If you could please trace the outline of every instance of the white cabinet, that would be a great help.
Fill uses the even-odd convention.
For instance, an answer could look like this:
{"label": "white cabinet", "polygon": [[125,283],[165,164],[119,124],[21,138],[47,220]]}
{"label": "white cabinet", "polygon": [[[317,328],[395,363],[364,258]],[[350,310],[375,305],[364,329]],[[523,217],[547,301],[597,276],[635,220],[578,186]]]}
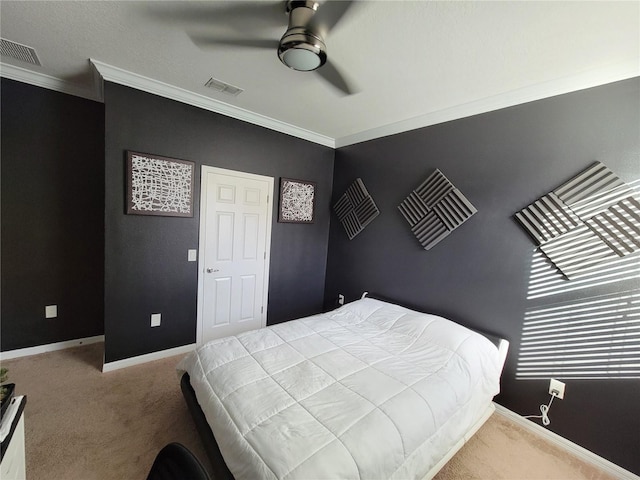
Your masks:
{"label": "white cabinet", "polygon": [[0,465],[0,479],[5,480],[25,480],[26,476],[25,449],[24,420],[23,410],[26,403],[26,397],[15,397],[12,401],[16,405],[9,405],[5,414],[2,419],[1,429],[3,438],[2,441],[2,457]]}

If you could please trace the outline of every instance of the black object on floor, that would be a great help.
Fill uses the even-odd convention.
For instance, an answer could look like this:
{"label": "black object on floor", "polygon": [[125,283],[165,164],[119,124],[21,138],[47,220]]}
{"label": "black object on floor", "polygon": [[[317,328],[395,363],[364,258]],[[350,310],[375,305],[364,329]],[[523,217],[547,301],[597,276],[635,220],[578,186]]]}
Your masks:
{"label": "black object on floor", "polygon": [[158,454],[154,462],[148,475],[147,480],[210,480],[209,476],[199,461],[193,454],[193,453],[180,443],[170,443],[163,448]]}

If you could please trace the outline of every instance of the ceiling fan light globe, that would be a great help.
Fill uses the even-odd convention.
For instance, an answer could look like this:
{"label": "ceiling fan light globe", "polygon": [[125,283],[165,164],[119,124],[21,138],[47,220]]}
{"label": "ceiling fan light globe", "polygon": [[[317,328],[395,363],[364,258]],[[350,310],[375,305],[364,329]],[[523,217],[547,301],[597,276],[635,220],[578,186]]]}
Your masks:
{"label": "ceiling fan light globe", "polygon": [[327,58],[326,53],[326,48],[321,38],[309,31],[298,28],[290,28],[281,39],[278,51],[278,55],[282,63],[288,67],[300,71],[311,71],[317,69],[325,63]]}
{"label": "ceiling fan light globe", "polygon": [[322,65],[321,58],[313,51],[303,48],[292,47],[283,52],[280,58],[283,63],[290,68],[300,71],[311,71],[316,69]]}

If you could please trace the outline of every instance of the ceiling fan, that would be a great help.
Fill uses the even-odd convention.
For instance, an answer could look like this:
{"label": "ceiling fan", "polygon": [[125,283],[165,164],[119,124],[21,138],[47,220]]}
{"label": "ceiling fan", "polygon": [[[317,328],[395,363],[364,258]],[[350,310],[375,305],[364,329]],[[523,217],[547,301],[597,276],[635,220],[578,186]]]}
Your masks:
{"label": "ceiling fan", "polygon": [[[270,49],[276,51],[281,62],[286,66],[294,70],[306,72],[315,71],[321,77],[343,93],[349,95],[357,92],[354,87],[327,57],[327,51],[324,39],[329,30],[334,27],[347,11],[353,2],[349,1],[331,1],[323,4],[319,1],[309,0],[287,0],[285,10],[289,17],[288,27],[280,40],[215,38],[191,35],[192,40],[199,45],[225,45],[265,49]],[[321,14],[317,13],[322,10]]]}

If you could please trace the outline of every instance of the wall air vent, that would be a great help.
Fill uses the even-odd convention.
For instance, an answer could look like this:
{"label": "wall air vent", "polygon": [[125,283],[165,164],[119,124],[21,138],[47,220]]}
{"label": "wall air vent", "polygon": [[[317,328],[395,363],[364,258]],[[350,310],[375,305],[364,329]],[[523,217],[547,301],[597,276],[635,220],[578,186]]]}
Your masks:
{"label": "wall air vent", "polygon": [[40,66],[41,64],[34,49],[30,47],[2,38],[0,40],[0,55],[8,57],[34,65]]}
{"label": "wall air vent", "polygon": [[226,83],[214,78],[210,78],[205,84],[205,86],[214,90],[233,96],[237,96],[245,90],[240,88]]}

